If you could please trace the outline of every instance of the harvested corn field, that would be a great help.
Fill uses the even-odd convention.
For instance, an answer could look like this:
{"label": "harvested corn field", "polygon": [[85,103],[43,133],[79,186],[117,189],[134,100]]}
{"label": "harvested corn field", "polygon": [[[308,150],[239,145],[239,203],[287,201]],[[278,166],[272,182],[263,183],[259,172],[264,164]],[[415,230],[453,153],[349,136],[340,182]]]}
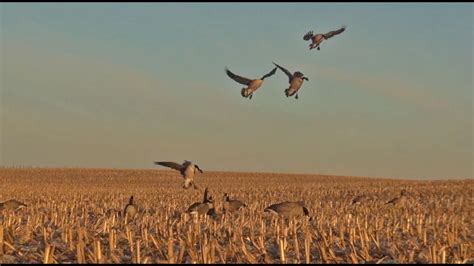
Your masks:
{"label": "harvested corn field", "polygon": [[[472,209],[474,180],[446,181],[414,181],[334,176],[258,173],[207,172],[195,178],[199,189],[182,189],[182,179],[177,172],[161,170],[67,169],[1,168],[0,173],[0,203],[12,199],[26,204],[20,208],[8,207],[0,208],[0,263],[243,263],[420,263],[465,263],[474,261],[474,239]],[[263,210],[272,204],[286,201],[303,201],[309,212],[309,217],[305,216],[284,219]],[[205,187],[214,200],[215,215],[195,216],[185,212],[194,202],[202,202]],[[222,214],[225,192],[233,199],[237,199],[247,205],[235,211]],[[124,209],[132,195],[138,211],[134,217],[124,216]],[[404,200],[391,201],[402,196]]]}

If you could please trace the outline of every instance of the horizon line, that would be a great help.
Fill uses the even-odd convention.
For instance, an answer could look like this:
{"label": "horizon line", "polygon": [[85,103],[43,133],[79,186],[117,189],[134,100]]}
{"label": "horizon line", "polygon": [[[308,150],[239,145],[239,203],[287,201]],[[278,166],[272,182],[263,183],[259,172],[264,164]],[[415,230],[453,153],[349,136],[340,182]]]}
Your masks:
{"label": "horizon line", "polygon": [[[208,172],[214,173],[218,172],[233,173],[250,173],[265,174],[298,175],[310,175],[349,178],[381,179],[399,181],[457,181],[474,180],[474,177],[460,177],[454,178],[447,177],[444,179],[422,179],[418,178],[396,177],[370,176],[340,175],[342,174],[313,173],[282,172],[258,171],[242,171],[228,170],[230,171],[222,170],[206,170],[205,173]],[[102,167],[90,167],[68,166],[25,166],[21,165],[17,166],[10,166],[0,165],[0,169],[72,169],[105,170],[122,170],[126,171],[141,170],[154,171],[171,172],[175,172],[175,170],[167,169],[141,168],[124,168]]]}

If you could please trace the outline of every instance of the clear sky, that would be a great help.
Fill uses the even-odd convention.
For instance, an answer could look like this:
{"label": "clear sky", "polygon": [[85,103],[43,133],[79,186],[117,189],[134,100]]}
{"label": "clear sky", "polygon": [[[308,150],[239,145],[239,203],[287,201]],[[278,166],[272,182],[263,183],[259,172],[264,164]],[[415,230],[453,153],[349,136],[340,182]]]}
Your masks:
{"label": "clear sky", "polygon": [[[193,160],[206,170],[286,172],[425,179],[473,178],[473,3],[444,4],[298,3],[72,3],[0,3],[0,87],[0,166],[22,165],[54,167],[155,168],[154,160]],[[292,72],[299,70],[309,78],[300,91],[298,100],[285,97],[283,90],[288,87],[288,78],[280,71],[268,79],[250,100],[241,97],[240,90],[243,86],[228,78],[223,70],[227,65],[234,73],[253,78],[260,77],[271,70],[273,61],[286,67]],[[339,28],[342,24],[348,25],[345,32],[323,43],[320,51],[310,50],[302,37],[308,31],[325,32]]]}

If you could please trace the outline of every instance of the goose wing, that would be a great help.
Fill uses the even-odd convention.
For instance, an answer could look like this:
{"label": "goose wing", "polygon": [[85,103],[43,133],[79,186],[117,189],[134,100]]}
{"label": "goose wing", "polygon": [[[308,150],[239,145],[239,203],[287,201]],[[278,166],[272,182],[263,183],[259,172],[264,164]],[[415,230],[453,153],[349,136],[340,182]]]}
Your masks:
{"label": "goose wing", "polygon": [[173,162],[170,162],[167,161],[163,162],[155,162],[155,164],[156,164],[167,167],[180,171],[183,170],[183,165]]}
{"label": "goose wing", "polygon": [[289,83],[291,83],[292,78],[293,80],[293,75],[286,69],[273,62],[274,65],[276,66],[281,70],[287,75],[289,79]]}
{"label": "goose wing", "polygon": [[188,207],[187,211],[188,213],[196,210],[198,206],[202,204],[202,202],[196,202],[194,203]]}
{"label": "goose wing", "polygon": [[248,84],[252,81],[250,79],[237,75],[233,73],[226,67],[225,69],[226,73],[230,78],[239,83],[245,85],[250,85]]}
{"label": "goose wing", "polygon": [[286,212],[291,211],[291,209],[295,207],[295,204],[293,204],[290,202],[283,202],[281,203],[273,204],[268,207],[268,209],[271,209],[278,213],[282,213]]}
{"label": "goose wing", "polygon": [[346,27],[345,25],[340,28],[340,29],[328,32],[325,34],[323,34],[324,38],[328,39],[345,31]]}
{"label": "goose wing", "polygon": [[230,206],[231,206],[236,209],[240,208],[241,206],[245,206],[245,205],[242,201],[238,200],[232,200],[230,201],[229,202]]}
{"label": "goose wing", "polygon": [[392,199],[389,201],[385,203],[387,204],[395,204],[399,201],[399,197],[396,197]]}
{"label": "goose wing", "polygon": [[261,79],[261,80],[265,80],[264,79],[273,75],[274,75],[277,69],[278,68],[274,68],[272,71],[264,75]]}

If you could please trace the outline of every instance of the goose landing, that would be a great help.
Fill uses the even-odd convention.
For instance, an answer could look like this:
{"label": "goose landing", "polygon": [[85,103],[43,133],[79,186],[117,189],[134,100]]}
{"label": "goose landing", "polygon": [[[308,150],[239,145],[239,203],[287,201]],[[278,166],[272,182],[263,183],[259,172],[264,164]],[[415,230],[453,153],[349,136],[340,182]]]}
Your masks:
{"label": "goose landing", "polygon": [[226,73],[230,78],[239,83],[248,86],[243,88],[242,87],[241,93],[242,97],[250,99],[252,99],[253,94],[256,90],[262,86],[263,82],[264,79],[271,76],[275,74],[276,70],[276,68],[275,68],[271,71],[263,76],[259,79],[251,79],[241,76],[237,75],[233,73],[226,67],[225,69]]}
{"label": "goose landing", "polygon": [[311,40],[312,42],[309,46],[309,50],[316,48],[319,52],[320,48],[320,44],[324,41],[329,39],[336,35],[338,35],[345,31],[346,27],[344,24],[340,29],[328,32],[324,34],[318,33],[320,34],[314,34],[313,31],[310,31],[304,35],[303,40],[307,41]]}
{"label": "goose landing", "polygon": [[198,171],[203,174],[203,172],[199,167],[198,165],[194,164],[190,161],[185,160],[182,164],[180,164],[173,162],[155,162],[155,165],[156,164],[178,170],[184,179],[183,188],[188,189],[192,184],[194,188],[195,189],[199,189],[198,188],[194,182],[194,178],[197,170]]}
{"label": "goose landing", "polygon": [[298,92],[303,84],[303,80],[309,81],[309,79],[308,78],[304,76],[304,74],[298,71],[294,72],[293,74],[285,68],[278,65],[279,64],[273,63],[276,66],[283,72],[287,75],[289,79],[290,87],[284,90],[286,97],[290,97],[296,94],[295,99],[298,99]]}

